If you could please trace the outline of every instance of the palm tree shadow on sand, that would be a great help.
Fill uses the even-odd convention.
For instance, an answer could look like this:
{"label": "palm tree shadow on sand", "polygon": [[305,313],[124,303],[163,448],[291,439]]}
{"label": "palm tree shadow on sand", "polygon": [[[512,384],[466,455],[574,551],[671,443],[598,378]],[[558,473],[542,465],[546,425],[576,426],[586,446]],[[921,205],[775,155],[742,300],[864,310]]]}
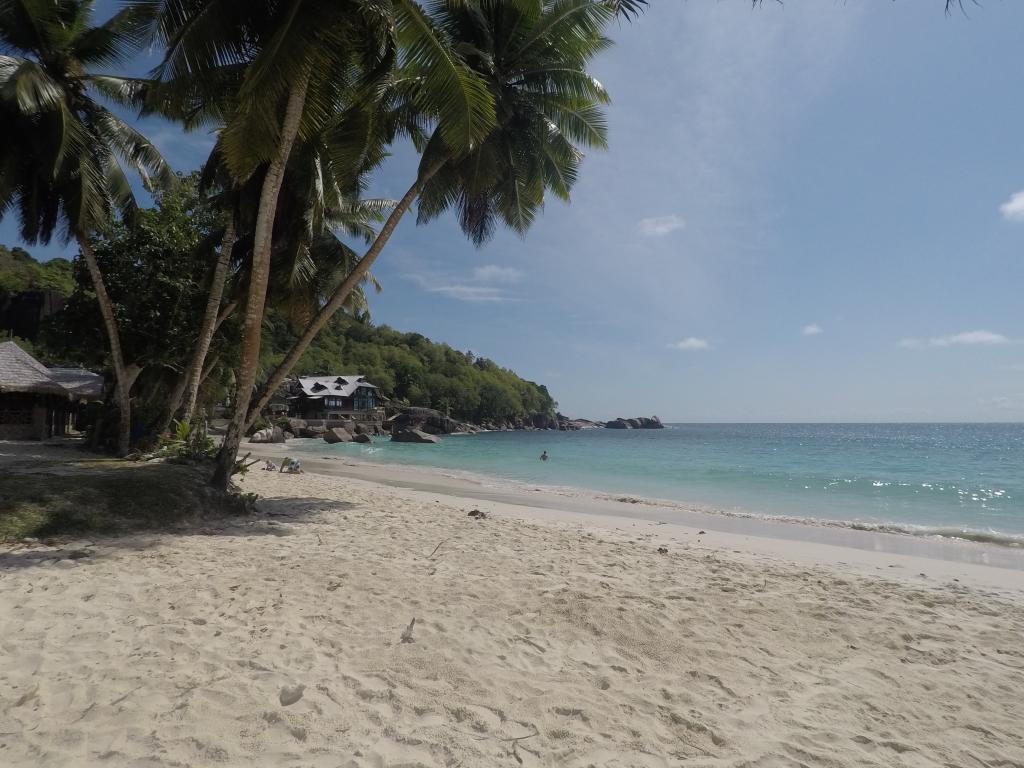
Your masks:
{"label": "palm tree shadow on sand", "polygon": [[176,536],[288,536],[292,525],[356,508],[349,502],[309,497],[272,497],[259,499],[245,494],[220,494],[206,483],[210,468],[162,463],[134,465],[122,463],[84,461],[22,468],[0,474],[0,570],[53,564],[65,560],[84,562],[102,557],[102,551],[121,549],[147,549]]}

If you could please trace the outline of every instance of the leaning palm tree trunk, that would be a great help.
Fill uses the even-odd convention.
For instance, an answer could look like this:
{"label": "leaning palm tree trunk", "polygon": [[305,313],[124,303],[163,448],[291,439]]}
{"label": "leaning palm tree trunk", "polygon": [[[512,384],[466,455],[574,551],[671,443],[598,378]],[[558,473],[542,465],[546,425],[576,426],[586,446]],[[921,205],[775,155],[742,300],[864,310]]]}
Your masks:
{"label": "leaning palm tree trunk", "polygon": [[191,421],[196,403],[204,365],[216,327],[231,255],[235,240],[235,228],[233,212],[229,217],[225,230],[218,259],[216,263],[211,281],[207,304],[197,344],[194,350],[192,359],[186,372],[187,390],[182,418],[185,421]]}
{"label": "leaning palm tree trunk", "polygon": [[119,332],[110,297],[107,291],[103,277],[91,246],[86,237],[78,238],[79,247],[88,268],[108,337],[115,377],[115,397],[118,404],[120,417],[117,447],[118,455],[123,456],[127,454],[130,448],[131,426],[131,409],[130,390],[141,369],[133,365],[131,372],[125,362]]}
{"label": "leaning palm tree trunk", "polygon": [[167,432],[175,415],[176,415],[184,398],[185,391],[188,384],[188,371],[180,373],[178,376],[168,398],[166,407],[162,415],[162,419],[158,426],[158,434],[163,434]]}
{"label": "leaning palm tree trunk", "polygon": [[442,166],[442,162],[437,164],[414,183],[394,208],[370,247],[351,272],[337,287],[328,301],[312,319],[282,361],[269,377],[256,401],[249,410],[245,423],[247,429],[255,422],[275,392],[322,329],[343,305],[351,293],[357,287],[389,240],[401,219],[413,204],[421,188]]}
{"label": "leaning palm tree trunk", "polygon": [[261,191],[254,233],[254,243],[249,292],[244,319],[239,379],[233,416],[217,459],[217,465],[210,484],[225,491],[233,473],[255,384],[261,347],[263,318],[270,268],[272,233],[278,198],[284,178],[285,167],[300,126],[310,75],[308,69],[298,79],[290,91],[283,121],[280,142],[275,155],[269,164]]}

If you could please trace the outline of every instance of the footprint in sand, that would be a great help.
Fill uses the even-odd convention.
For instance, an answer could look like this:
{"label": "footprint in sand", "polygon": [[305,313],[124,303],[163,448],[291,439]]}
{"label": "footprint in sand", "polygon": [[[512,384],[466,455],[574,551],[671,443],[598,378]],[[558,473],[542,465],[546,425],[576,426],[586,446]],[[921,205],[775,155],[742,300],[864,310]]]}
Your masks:
{"label": "footprint in sand", "polygon": [[292,686],[286,686],[282,688],[279,694],[279,701],[282,706],[289,706],[298,702],[303,697],[305,686],[300,684]]}

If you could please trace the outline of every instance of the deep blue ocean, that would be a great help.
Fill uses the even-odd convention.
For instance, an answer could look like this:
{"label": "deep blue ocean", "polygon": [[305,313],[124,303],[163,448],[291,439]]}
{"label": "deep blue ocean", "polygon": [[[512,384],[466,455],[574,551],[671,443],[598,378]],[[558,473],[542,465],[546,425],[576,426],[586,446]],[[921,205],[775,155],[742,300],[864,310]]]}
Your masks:
{"label": "deep blue ocean", "polygon": [[[301,441],[299,450],[376,462],[439,467],[530,485],[580,489],[690,503],[725,512],[793,518],[930,533],[999,539],[1024,544],[1024,424],[674,424],[663,430],[588,430],[577,432],[514,432],[451,436],[438,445],[418,445],[380,441],[371,445],[346,444],[330,446],[320,441]],[[537,458],[545,449],[552,458],[544,463]]]}

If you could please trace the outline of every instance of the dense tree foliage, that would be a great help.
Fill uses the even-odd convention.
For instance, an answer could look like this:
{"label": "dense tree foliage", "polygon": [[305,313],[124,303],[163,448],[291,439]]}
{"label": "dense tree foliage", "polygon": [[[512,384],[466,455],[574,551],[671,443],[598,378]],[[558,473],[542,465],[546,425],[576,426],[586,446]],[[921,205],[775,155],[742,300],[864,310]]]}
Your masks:
{"label": "dense tree foliage", "polygon": [[[133,227],[118,221],[104,233],[91,236],[92,248],[105,278],[121,333],[125,359],[143,367],[177,368],[192,347],[205,294],[205,276],[211,264],[217,224],[216,214],[199,194],[194,179],[186,179],[158,196],[155,207],[139,211]],[[95,294],[81,258],[74,265],[75,287],[64,310],[53,318],[46,331],[44,342],[51,355],[102,368],[105,360],[103,330],[97,310]]]}

